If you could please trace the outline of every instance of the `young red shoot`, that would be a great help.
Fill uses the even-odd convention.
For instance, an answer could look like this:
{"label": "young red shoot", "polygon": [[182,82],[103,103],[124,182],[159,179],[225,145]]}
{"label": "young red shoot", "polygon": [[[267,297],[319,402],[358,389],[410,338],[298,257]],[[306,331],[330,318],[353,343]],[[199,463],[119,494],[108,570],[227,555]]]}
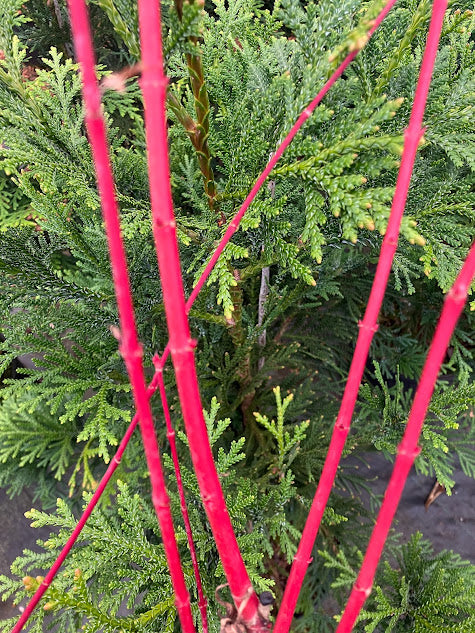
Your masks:
{"label": "young red shoot", "polygon": [[334,481],[350,426],[357,397],[373,336],[378,327],[377,322],[397,246],[400,226],[405,206],[418,145],[423,133],[422,122],[438,46],[442,23],[448,0],[435,0],[432,18],[409,123],[405,136],[404,148],[391,210],[387,228],[383,242],[375,276],[363,321],[359,322],[359,333],[340,409],[336,420],[327,455],[314,498],[291,569],[279,612],[277,616],[274,633],[288,633],[307,568],[310,562],[313,547]]}
{"label": "young red shoot", "polygon": [[121,235],[118,206],[116,201],[113,177],[109,157],[105,123],[102,111],[100,90],[95,72],[95,62],[87,10],[84,0],[69,0],[69,7],[74,44],[82,75],[86,126],[92,151],[108,243],[120,323],[120,351],[127,369],[137,410],[152,487],[152,500],[161,529],[164,548],[170,571],[178,614],[185,633],[195,633],[189,596],[187,591],[175,536],[169,501],[165,484],[143,370],[142,349],[137,336],[125,251]]}
{"label": "young red shoot", "polygon": [[404,435],[398,449],[394,467],[366,552],[361,568],[336,633],[350,633],[366,599],[370,594],[377,566],[390,528],[399,503],[406,480],[413,463],[420,451],[418,443],[423,424],[443,360],[458,320],[466,302],[469,287],[475,276],[475,243],[474,243],[460,273],[446,297],[443,308],[426,360],[416,392]]}

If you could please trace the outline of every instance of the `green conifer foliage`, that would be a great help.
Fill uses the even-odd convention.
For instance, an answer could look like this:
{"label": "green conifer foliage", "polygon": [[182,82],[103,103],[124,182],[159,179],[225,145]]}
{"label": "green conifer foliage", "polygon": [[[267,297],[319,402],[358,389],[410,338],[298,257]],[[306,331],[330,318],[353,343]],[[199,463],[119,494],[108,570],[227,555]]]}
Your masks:
{"label": "green conifer foliage", "polygon": [[[54,622],[62,621],[63,631],[72,631],[84,617],[89,631],[96,631],[104,624],[110,632],[120,629],[140,632],[156,630],[175,618],[172,587],[168,575],[160,532],[149,498],[141,486],[142,495],[132,490],[137,484],[118,481],[115,500],[117,515],[106,508],[96,511],[86,526],[78,546],[66,564],[66,571],[48,593],[36,617],[37,628],[54,613]],[[273,441],[268,465],[252,479],[235,467],[245,460],[244,437],[227,442],[223,440],[231,423],[231,419],[218,419],[219,405],[214,398],[206,415],[206,420],[210,441],[214,449],[218,473],[221,479],[240,546],[254,586],[260,591],[271,589],[275,582],[268,571],[266,560],[272,557],[276,544],[284,561],[291,562],[300,533],[287,516],[288,506],[298,498],[290,463],[305,435],[306,422],[293,428],[285,423],[284,416],[291,397],[281,400],[280,393],[276,390],[278,424],[272,433]],[[215,586],[223,582],[223,572],[200,502],[200,493],[189,462],[181,469],[187,495],[199,562],[203,569],[206,593],[211,599],[211,612],[216,614],[217,606],[213,601]],[[57,511],[53,515],[35,510],[27,513],[35,527],[50,526],[57,530],[42,544],[43,554],[28,552],[13,563],[12,573],[21,577],[33,568],[44,567],[53,560],[75,525],[76,519],[65,501],[58,498]],[[12,595],[16,600],[37,587],[34,578],[14,583],[3,575],[0,582],[3,599]],[[193,581],[191,564],[186,551],[186,535],[180,523],[177,534],[185,563],[185,578],[190,586]],[[179,517],[179,501],[172,479],[172,506]],[[125,618],[118,616],[119,609],[125,605],[131,614]],[[170,472],[174,469],[170,458],[165,455],[165,463]],[[8,630],[11,622],[0,623],[0,630]],[[332,514],[328,522],[344,520]],[[179,437],[185,446],[187,439],[181,431]],[[213,631],[218,623],[214,614]]]}
{"label": "green conifer foliage", "polygon": [[[435,555],[431,544],[423,539],[423,535],[417,531],[410,539],[408,543],[401,546],[395,551],[395,562],[385,562],[377,577],[373,592],[366,609],[361,613],[355,630],[367,633],[371,633],[375,631],[401,633],[411,632],[418,633],[427,633],[437,630],[444,630],[462,633],[472,631],[475,623],[473,611],[475,588],[474,566],[463,560],[457,555],[447,550]],[[347,557],[342,552],[336,559],[323,552],[326,566],[337,570],[339,575],[334,584],[335,588],[349,584],[356,576]]]}
{"label": "green conifer foliage", "polygon": [[[198,345],[198,373],[218,470],[246,564],[257,590],[270,589],[279,598],[323,461],[386,225],[431,7],[429,0],[400,0],[378,31],[297,135],[246,215],[189,314]],[[3,381],[0,396],[0,484],[12,494],[34,484],[44,508],[29,513],[34,523],[56,529],[40,554],[28,552],[11,567],[16,580],[1,577],[3,595],[19,600],[35,588],[37,570],[46,570],[74,525],[80,498],[95,486],[133,414],[130,388],[114,335],[118,319],[91,154],[84,129],[78,70],[73,58],[64,2],[0,0],[0,372],[19,356],[27,365]],[[281,139],[348,50],[361,47],[362,28],[381,0],[301,1],[214,0],[208,3],[163,1],[167,75],[170,163],[185,290],[189,293],[228,224]],[[442,302],[475,235],[475,73],[472,1],[455,1],[447,13],[425,120],[427,128],[417,159],[393,271],[360,395],[354,433],[349,438],[345,454],[376,448],[391,457],[401,437],[413,392]],[[148,482],[139,440],[133,438],[101,507],[95,512],[72,556],[35,617],[33,632],[53,624],[65,631],[141,631],[173,630],[175,617],[159,531],[149,501]],[[135,63],[139,60],[136,8],[132,0],[93,0],[90,5],[102,78],[127,67],[123,90],[104,89],[103,99],[138,324],[148,379],[153,375],[152,354],[163,351],[168,338],[151,234],[142,105]],[[454,335],[426,425],[416,469],[435,476],[450,490],[457,458],[468,475],[475,477],[473,351],[474,311],[466,310]],[[422,569],[417,591],[430,607],[431,626],[470,630],[468,585],[456,584],[463,574],[450,557],[432,559],[416,537],[404,552],[400,570],[388,572],[359,626],[369,630],[422,631],[423,608],[410,601],[409,574]],[[356,499],[365,482],[344,466],[339,473],[317,546],[340,555],[339,564],[352,570],[359,557],[346,547],[350,538],[362,543],[368,529],[355,520],[365,512]],[[184,435],[179,433],[184,482],[214,631],[218,624],[214,590],[223,577],[190,464]],[[330,631],[332,621],[322,607],[336,573],[320,559],[312,566],[299,605],[298,629]],[[158,399],[153,401],[176,518],[180,510]],[[164,371],[174,423],[182,429],[172,372]],[[184,530],[177,517],[179,544],[196,611]],[[442,614],[434,599],[448,575],[455,578]],[[60,496],[55,514],[44,512]]]}

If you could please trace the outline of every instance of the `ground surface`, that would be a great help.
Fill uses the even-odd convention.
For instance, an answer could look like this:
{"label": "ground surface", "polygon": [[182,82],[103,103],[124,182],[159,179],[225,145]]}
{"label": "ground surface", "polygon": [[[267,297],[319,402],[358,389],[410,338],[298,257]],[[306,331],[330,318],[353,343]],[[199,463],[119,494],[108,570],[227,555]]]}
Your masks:
{"label": "ground surface", "polygon": [[[430,478],[419,476],[412,470],[407,481],[396,516],[396,529],[406,537],[419,530],[433,544],[435,552],[450,548],[475,565],[475,481],[458,469],[454,474],[455,485],[451,496],[442,493],[431,505],[426,512],[424,502],[436,480]],[[374,453],[365,456],[371,468],[362,465],[358,466],[361,472],[374,481],[369,482],[375,494],[383,495],[390,477],[393,465],[382,456]]]}
{"label": "ground surface", "polygon": [[[39,551],[36,545],[36,539],[46,539],[49,534],[49,529],[34,529],[30,527],[30,522],[23,514],[34,506],[31,495],[25,493],[10,501],[4,491],[0,489],[0,573],[8,575],[11,562],[27,548]],[[0,602],[0,619],[11,617],[19,613],[18,608],[13,606],[10,602]]]}
{"label": "ground surface", "polygon": [[[396,516],[398,522],[397,529],[407,537],[418,530],[433,543],[435,551],[451,549],[475,563],[475,481],[466,477],[460,470],[455,473],[456,484],[452,496],[440,495],[427,512],[424,507],[424,501],[432,486],[433,480],[418,476],[412,471],[405,488],[403,497]],[[24,512],[32,507],[32,498],[26,493],[11,501],[0,489],[0,573],[8,573],[11,562],[26,548],[35,548],[36,539],[48,537],[48,530],[30,529],[29,522],[24,516]],[[375,454],[366,456],[371,467],[360,465],[359,468],[372,480],[371,485],[376,494],[383,494],[393,466],[382,457]],[[8,603],[0,603],[0,618],[13,617],[19,609]]]}

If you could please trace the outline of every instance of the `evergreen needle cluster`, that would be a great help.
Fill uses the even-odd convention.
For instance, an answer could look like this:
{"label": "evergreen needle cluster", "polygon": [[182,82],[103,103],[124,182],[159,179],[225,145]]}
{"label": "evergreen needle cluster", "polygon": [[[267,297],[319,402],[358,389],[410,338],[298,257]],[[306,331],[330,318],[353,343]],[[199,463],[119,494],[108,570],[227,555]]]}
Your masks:
{"label": "evergreen needle cluster", "polygon": [[[235,530],[254,586],[280,597],[321,469],[387,222],[432,5],[429,0],[401,0],[297,135],[245,216],[189,314],[194,336],[198,339],[197,364],[210,439]],[[114,334],[118,318],[92,158],[85,132],[79,80],[64,0],[0,0],[0,374],[0,483],[11,495],[33,486],[43,509],[29,512],[34,524],[54,529],[39,553],[27,551],[0,580],[3,597],[20,601],[35,589],[75,524],[82,501],[94,489],[133,415],[130,387]],[[283,0],[163,1],[166,73],[170,79],[167,106],[171,177],[185,290],[189,293],[239,206],[281,140],[348,51],[360,49],[369,23],[382,5],[381,0]],[[391,458],[401,438],[417,380],[442,302],[475,236],[475,66],[473,1],[455,0],[447,11],[425,118],[426,128],[417,158],[391,279],[365,375],[347,454],[377,448]],[[103,500],[33,619],[32,632],[55,626],[64,631],[173,631],[176,618],[160,533],[153,513],[140,439],[133,438]],[[153,375],[153,354],[164,350],[168,337],[151,233],[142,102],[138,81],[139,43],[136,6],[132,0],[93,0],[90,5],[116,189],[147,378]],[[417,535],[402,549],[396,568],[388,563],[358,625],[360,631],[469,631],[473,625],[473,570],[448,554],[434,557]],[[416,468],[451,489],[457,460],[467,475],[475,477],[474,422],[474,301],[464,313],[451,342],[424,430]],[[298,609],[297,628],[307,631],[332,630],[324,599],[350,579],[360,559],[352,544],[364,545],[370,520],[357,498],[365,483],[348,466],[341,467],[317,545],[335,557],[318,558],[310,568]],[[184,483],[213,632],[220,625],[213,593],[223,576],[188,455],[172,371],[164,371],[173,420],[179,431]],[[194,613],[198,613],[191,566],[159,400],[151,400],[168,475],[178,539]],[[12,374],[12,361],[22,361]]]}

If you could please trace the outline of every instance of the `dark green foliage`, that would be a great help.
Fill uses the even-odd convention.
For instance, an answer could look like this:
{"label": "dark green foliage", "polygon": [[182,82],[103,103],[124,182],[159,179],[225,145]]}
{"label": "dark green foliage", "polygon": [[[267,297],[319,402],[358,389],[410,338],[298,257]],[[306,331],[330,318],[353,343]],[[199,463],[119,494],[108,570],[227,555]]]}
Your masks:
{"label": "dark green foliage", "polygon": [[10,227],[26,223],[30,212],[29,200],[17,186],[11,182],[11,180],[5,171],[0,174],[0,216],[1,230],[3,231]]}
{"label": "dark green foliage", "polygon": [[[459,633],[472,631],[475,624],[473,609],[475,602],[475,581],[474,566],[463,560],[451,551],[444,551],[435,555],[429,542],[422,539],[422,533],[415,533],[407,544],[399,546],[394,552],[395,562],[386,561],[377,575],[373,592],[355,627],[355,631],[390,633],[426,633],[443,630]],[[338,571],[338,578],[333,584],[334,588],[352,585],[356,575],[347,557],[341,552],[337,558],[333,558],[326,553],[322,553],[328,567]]]}
{"label": "dark green foliage", "polygon": [[[75,422],[59,426],[48,409],[38,405],[32,411],[21,407],[20,398],[8,398],[0,409],[0,432],[2,439],[0,453],[0,484],[9,486],[6,491],[11,495],[20,492],[24,486],[38,486],[41,498],[55,497],[55,487],[52,479],[61,480],[65,474],[75,447],[78,430]],[[17,470],[16,476],[12,475],[12,470]]]}
{"label": "dark green foliage", "polygon": [[[469,385],[460,385],[455,387],[449,383],[441,383],[432,399],[420,440],[421,452],[415,463],[416,470],[425,475],[435,475],[450,496],[454,483],[452,476],[455,466],[459,463],[467,476],[473,477],[475,473],[475,460],[474,429],[472,421],[473,412],[469,407],[475,398],[475,386],[473,382]],[[360,430],[366,435],[378,450],[382,450],[388,455],[395,455],[398,445],[402,438],[411,402],[412,388],[404,388],[397,373],[394,386],[390,388],[383,378],[379,364],[375,364],[375,374],[379,385],[372,388],[367,384],[362,387],[361,394],[362,405],[358,422],[365,428]],[[377,412],[380,418],[375,420]]]}
{"label": "dark green foliage", "polygon": [[[430,14],[430,1],[401,0],[369,43],[298,134],[248,212],[189,314],[198,345],[198,372],[220,476],[245,560],[256,588],[272,588],[278,599],[320,474],[384,234]],[[12,495],[33,483],[45,509],[59,495],[57,514],[31,513],[35,523],[60,527],[40,555],[29,553],[12,568],[17,577],[47,568],[74,525],[76,508],[64,500],[69,492],[77,504],[83,490],[93,490],[133,414],[130,388],[113,332],[118,320],[94,172],[83,122],[78,69],[74,62],[64,2],[0,0],[0,159],[0,308],[2,372],[18,354],[30,363],[2,381],[0,421],[0,482]],[[259,2],[242,0],[176,4],[163,2],[166,68],[170,79],[168,104],[171,175],[185,288],[188,294],[228,224],[277,145],[347,51],[356,48],[382,1]],[[474,56],[472,5],[462,0],[448,10],[425,119],[426,131],[416,164],[392,275],[345,454],[375,448],[393,456],[403,431],[414,389],[442,303],[475,235]],[[134,437],[102,504],[49,596],[52,609],[38,612],[33,630],[41,631],[43,617],[73,632],[84,622],[88,631],[151,631],[174,628],[175,616],[159,533],[149,500],[148,480],[139,437]],[[141,96],[136,76],[122,92],[104,91],[104,103],[140,337],[144,345],[147,379],[153,375],[152,355],[168,341],[151,232]],[[451,342],[424,431],[416,469],[437,477],[450,491],[455,460],[474,477],[473,311],[466,309]],[[136,8],[131,0],[94,0],[90,7],[101,77],[139,60]],[[357,499],[365,483],[347,468],[340,469],[317,546],[335,553],[347,551],[348,538],[363,546],[369,524]],[[186,438],[180,433],[183,476],[214,628],[217,624],[213,590],[223,578],[186,449]],[[336,574],[319,560],[311,568],[299,605],[298,630],[331,630],[331,620],[323,605]],[[157,397],[152,400],[176,517],[180,510]],[[172,371],[165,372],[174,423],[182,429]],[[179,545],[186,561],[186,577],[192,587],[184,531],[177,518]],[[25,595],[18,583],[3,579],[5,595]],[[370,623],[384,611],[375,601],[366,615]],[[415,540],[410,560],[427,556]],[[348,553],[348,567],[354,569],[359,556]],[[427,596],[439,586],[424,580]],[[395,590],[407,582],[393,575]],[[127,599],[127,617],[117,611]],[[199,143],[189,132],[200,128]]]}

